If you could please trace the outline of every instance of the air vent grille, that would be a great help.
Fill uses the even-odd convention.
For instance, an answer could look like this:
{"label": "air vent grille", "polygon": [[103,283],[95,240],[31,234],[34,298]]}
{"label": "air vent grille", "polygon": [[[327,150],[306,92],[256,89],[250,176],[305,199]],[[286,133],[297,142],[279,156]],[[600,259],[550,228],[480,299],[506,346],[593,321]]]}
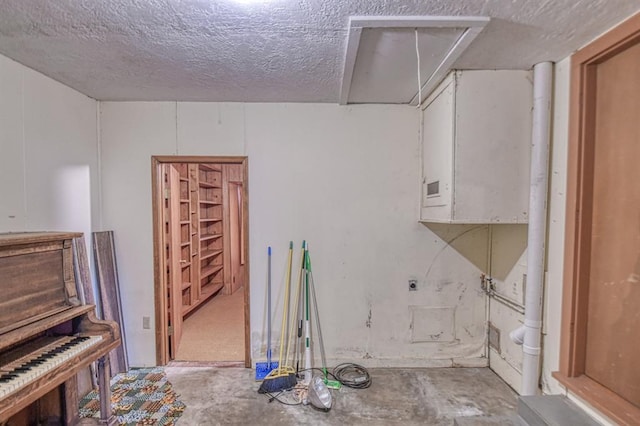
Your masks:
{"label": "air vent grille", "polygon": [[439,195],[439,181],[435,181],[427,184],[427,196],[432,196]]}

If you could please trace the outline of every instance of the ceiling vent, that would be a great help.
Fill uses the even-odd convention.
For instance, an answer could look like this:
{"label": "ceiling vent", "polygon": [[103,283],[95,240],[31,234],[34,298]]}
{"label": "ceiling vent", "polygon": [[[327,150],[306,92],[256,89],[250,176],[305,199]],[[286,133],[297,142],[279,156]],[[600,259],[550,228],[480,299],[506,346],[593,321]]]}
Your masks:
{"label": "ceiling vent", "polygon": [[442,81],[457,59],[471,43],[489,21],[489,17],[440,17],[418,16],[386,17],[364,17],[350,17],[349,23],[348,38],[339,104],[379,103],[406,104],[417,105],[419,96],[421,101]]}

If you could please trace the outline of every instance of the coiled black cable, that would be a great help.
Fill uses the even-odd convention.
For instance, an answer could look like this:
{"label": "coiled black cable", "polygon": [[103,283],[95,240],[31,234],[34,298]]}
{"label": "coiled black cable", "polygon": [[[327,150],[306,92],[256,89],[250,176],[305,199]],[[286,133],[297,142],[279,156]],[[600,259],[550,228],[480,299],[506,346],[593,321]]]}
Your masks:
{"label": "coiled black cable", "polygon": [[333,370],[333,374],[338,381],[344,386],[356,389],[364,389],[370,387],[372,380],[370,375],[367,369],[360,365],[352,363],[343,363],[336,366]]}

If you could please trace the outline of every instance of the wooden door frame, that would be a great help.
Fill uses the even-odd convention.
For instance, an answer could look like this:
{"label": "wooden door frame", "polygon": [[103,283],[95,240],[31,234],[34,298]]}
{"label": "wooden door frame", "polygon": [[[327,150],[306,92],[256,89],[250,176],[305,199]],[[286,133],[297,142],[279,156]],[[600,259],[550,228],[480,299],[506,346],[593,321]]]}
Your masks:
{"label": "wooden door frame", "polygon": [[595,142],[595,121],[597,65],[640,42],[640,13],[632,17],[575,53],[571,58],[571,73],[566,217],[562,316],[559,372],[552,373],[554,377],[572,392],[615,421],[621,424],[635,424],[640,417],[640,409],[585,375],[590,254]]}
{"label": "wooden door frame", "polygon": [[162,165],[168,163],[203,163],[238,164],[243,167],[243,208],[244,212],[242,224],[244,231],[245,278],[244,289],[244,347],[245,351],[244,364],[246,368],[251,368],[250,343],[250,287],[249,244],[248,157],[244,156],[151,156],[152,184],[153,245],[155,315],[156,365],[165,365],[169,362],[168,351],[168,337],[167,332],[168,326],[166,318],[167,305],[166,296],[166,275],[161,272],[166,270],[164,251],[160,245],[163,230],[161,206],[162,194]]}

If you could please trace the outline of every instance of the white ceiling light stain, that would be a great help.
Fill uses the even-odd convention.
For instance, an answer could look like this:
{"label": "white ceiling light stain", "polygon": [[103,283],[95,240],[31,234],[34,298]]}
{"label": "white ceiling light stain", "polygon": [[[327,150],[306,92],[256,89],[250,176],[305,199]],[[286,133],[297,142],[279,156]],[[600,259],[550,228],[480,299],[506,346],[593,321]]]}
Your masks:
{"label": "white ceiling light stain", "polygon": [[76,0],[54,1],[30,0],[2,0],[0,7],[0,53],[97,99],[106,100],[150,100],[305,102],[335,102],[339,100],[349,16],[417,15],[428,16],[490,16],[491,21],[453,66],[462,69],[528,69],[536,62],[561,59],[640,8],[640,0],[480,0],[471,2],[466,0],[327,0],[321,1],[275,0],[243,4],[228,0],[150,0],[135,2],[128,0]]}

